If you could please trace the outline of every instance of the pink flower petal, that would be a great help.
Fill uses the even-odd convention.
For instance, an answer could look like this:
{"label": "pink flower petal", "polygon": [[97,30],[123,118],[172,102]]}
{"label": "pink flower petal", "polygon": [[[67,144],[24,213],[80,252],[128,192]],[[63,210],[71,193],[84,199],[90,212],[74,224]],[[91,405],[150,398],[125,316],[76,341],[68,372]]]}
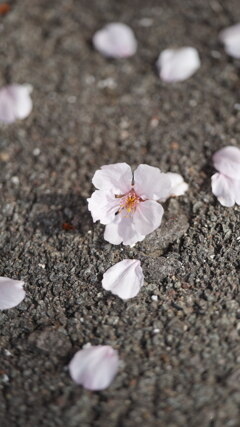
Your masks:
{"label": "pink flower petal", "polygon": [[108,224],[115,220],[115,215],[119,208],[119,200],[111,193],[100,190],[96,190],[91,197],[87,199],[88,203],[88,208],[92,215],[94,223],[95,222],[100,219],[101,224]]}
{"label": "pink flower petal", "polygon": [[125,245],[134,246],[137,242],[142,241],[145,237],[145,235],[141,235],[137,230],[133,222],[133,218],[130,216],[123,216],[120,214],[118,214],[115,219],[113,223],[106,225],[104,236],[105,240],[112,244],[118,244],[122,243]]}
{"label": "pink flower petal", "polygon": [[167,49],[161,52],[157,62],[157,66],[161,79],[166,82],[174,82],[186,80],[190,77],[199,69],[200,65],[200,59],[198,53],[196,49],[191,47],[182,47],[184,48],[172,49]]}
{"label": "pink flower petal", "polygon": [[108,57],[118,58],[122,58],[131,56],[135,54],[137,49],[137,42],[135,38],[134,34],[130,27],[124,24],[120,23],[112,23],[107,25],[100,30],[96,32],[93,38],[93,42],[94,46],[99,52]]}
{"label": "pink flower petal", "polygon": [[213,155],[213,159],[214,167],[221,173],[231,178],[238,179],[240,179],[240,149],[236,147],[232,146],[228,146],[223,148],[218,151]]}
{"label": "pink flower petal", "polygon": [[138,232],[143,235],[146,235],[152,232],[161,225],[162,218],[164,211],[162,206],[158,202],[151,200],[147,200],[141,203],[140,203],[135,212],[133,218],[133,222]]}
{"label": "pink flower petal", "polygon": [[73,380],[87,389],[95,391],[102,390],[108,387],[113,380],[117,372],[119,364],[118,352],[110,346],[100,346],[93,346],[81,350],[76,353],[72,359],[69,365],[70,374]]}
{"label": "pink flower petal", "polygon": [[226,52],[231,56],[235,58],[240,58],[240,23],[237,24],[229,27],[220,32],[219,37],[222,42],[223,42],[225,49]]}
{"label": "pink flower petal", "polygon": [[113,244],[117,245],[122,243],[123,242],[123,238],[119,233],[119,214],[112,223],[106,225],[104,233],[104,239],[110,243]]}
{"label": "pink flower petal", "polygon": [[169,172],[166,174],[170,180],[171,184],[170,198],[171,196],[174,197],[175,197],[183,195],[188,189],[189,185],[186,183],[181,175],[176,173]]}
{"label": "pink flower petal", "polygon": [[124,300],[135,297],[139,292],[144,282],[144,278],[139,260],[130,259],[126,259],[120,262],[119,262],[110,268],[104,273],[102,283],[103,288],[111,292],[119,297]]}
{"label": "pink flower petal", "polygon": [[213,193],[221,204],[226,207],[232,207],[235,203],[240,204],[240,180],[235,180],[228,177],[220,173],[217,173],[212,176],[212,191]]}
{"label": "pink flower petal", "polygon": [[12,308],[20,304],[25,297],[25,292],[23,288],[24,282],[22,281],[15,280],[5,277],[0,277],[0,310],[3,310]]}
{"label": "pink flower petal", "polygon": [[28,85],[21,85],[13,84],[0,89],[0,121],[7,123],[11,123],[18,119],[25,119],[29,115],[32,110],[32,101],[30,95],[32,88]]}
{"label": "pink flower petal", "polygon": [[94,186],[98,189],[106,191],[110,191],[114,194],[124,194],[130,190],[131,188],[132,177],[132,173],[131,169],[129,165],[125,163],[118,163],[116,164],[106,165],[101,167],[101,169],[96,171],[92,180]]}
{"label": "pink flower petal", "polygon": [[144,164],[140,164],[134,172],[134,186],[136,193],[144,199],[149,199],[158,200],[166,197],[169,193],[171,187],[171,183],[167,175],[161,172],[160,169]]}

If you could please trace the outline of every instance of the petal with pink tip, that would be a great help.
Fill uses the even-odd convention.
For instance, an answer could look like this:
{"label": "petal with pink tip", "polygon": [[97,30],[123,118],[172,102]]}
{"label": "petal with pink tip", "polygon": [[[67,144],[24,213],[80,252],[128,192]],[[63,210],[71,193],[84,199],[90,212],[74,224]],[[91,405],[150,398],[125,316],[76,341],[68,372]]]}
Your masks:
{"label": "petal with pink tip", "polygon": [[5,277],[0,277],[0,310],[3,310],[12,308],[20,304],[25,297],[25,292],[23,288],[24,282],[22,281],[15,280]]}
{"label": "petal with pink tip", "polygon": [[240,204],[240,180],[235,180],[228,177],[220,173],[217,173],[212,176],[211,181],[212,179],[212,191],[213,193],[221,204],[226,207],[232,207],[235,203]]}
{"label": "petal with pink tip", "polygon": [[164,211],[162,206],[158,202],[151,200],[147,200],[144,202],[140,202],[134,214],[133,218],[133,222],[136,228],[137,232],[143,235],[146,235],[152,232],[161,225],[162,218]]}
{"label": "petal with pink tip", "polygon": [[145,199],[149,199],[158,200],[163,198],[168,197],[171,186],[171,183],[169,179],[166,174],[161,172],[160,169],[144,164],[140,164],[134,172],[134,188],[136,192],[141,198]]}
{"label": "petal with pink tip", "polygon": [[135,297],[139,292],[144,282],[144,278],[141,266],[139,260],[130,259],[126,259],[119,262],[110,268],[104,273],[102,283],[103,288],[111,292],[119,297],[124,300]]}
{"label": "petal with pink tip", "polygon": [[118,352],[110,346],[106,345],[104,346],[100,345],[98,346],[92,346],[81,350],[76,353],[70,362],[69,367],[70,374],[73,380],[78,384],[90,390],[95,391],[103,390],[109,386],[113,380],[117,372],[119,364]]}
{"label": "petal with pink tip", "polygon": [[0,89],[0,121],[7,123],[11,123],[18,119],[24,119],[31,113],[32,109],[32,101],[30,96],[31,90],[32,92],[32,87],[28,85],[23,85],[13,84]]}
{"label": "petal with pink tip", "polygon": [[213,155],[213,159],[214,167],[221,173],[225,175],[230,178],[236,179],[240,179],[240,150],[238,147],[232,146],[228,146],[223,148],[218,151]]}
{"label": "petal with pink tip", "polygon": [[111,193],[105,192],[101,190],[96,190],[91,197],[87,199],[88,203],[88,208],[92,215],[94,223],[98,220],[103,224],[108,224],[115,220],[115,215],[119,208],[119,199],[115,198],[115,196]]}
{"label": "petal with pink tip", "polygon": [[225,29],[220,32],[219,37],[222,42],[224,45],[226,53],[235,58],[240,58],[240,23],[239,23]]}
{"label": "petal with pink tip", "polygon": [[130,27],[122,23],[112,23],[107,25],[100,30],[96,32],[93,38],[93,45],[99,52],[108,57],[119,58],[129,57],[135,54],[137,49],[137,42],[135,38],[134,34]]}
{"label": "petal with pink tip", "polygon": [[190,77],[199,69],[200,65],[200,59],[198,53],[196,49],[191,47],[182,47],[184,48],[172,49],[167,49],[161,52],[161,53],[156,64],[161,78],[163,81],[171,83],[171,82],[184,81]]}
{"label": "petal with pink tip", "polygon": [[131,187],[132,179],[132,173],[131,169],[129,165],[125,163],[116,163],[118,164],[105,165],[100,168],[102,169],[97,170],[94,175],[92,180],[93,184],[97,189],[111,192],[115,195],[125,194],[126,192],[130,191]]}

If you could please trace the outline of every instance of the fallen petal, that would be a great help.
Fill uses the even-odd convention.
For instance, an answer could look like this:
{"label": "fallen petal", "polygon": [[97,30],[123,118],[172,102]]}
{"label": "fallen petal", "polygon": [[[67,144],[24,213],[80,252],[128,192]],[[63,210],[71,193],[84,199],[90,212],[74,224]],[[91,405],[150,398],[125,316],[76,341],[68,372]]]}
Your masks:
{"label": "fallen petal", "polygon": [[228,146],[223,148],[216,152],[213,156],[213,160],[214,166],[220,173],[225,175],[228,177],[235,179],[240,179],[240,149],[236,147],[232,146]]}
{"label": "fallen petal", "polygon": [[93,38],[93,45],[99,52],[108,57],[118,58],[122,58],[131,56],[135,54],[137,49],[137,42],[135,38],[134,34],[130,27],[125,24],[121,23],[112,23],[107,25],[100,30],[96,32]]}
{"label": "fallen petal", "polygon": [[103,288],[111,292],[119,297],[124,300],[135,297],[139,292],[144,282],[144,278],[141,266],[139,260],[131,259],[126,259],[119,262],[110,268],[104,273],[102,283]]}
{"label": "fallen petal", "polygon": [[12,308],[20,304],[25,297],[25,292],[23,288],[24,282],[22,281],[15,280],[5,277],[0,277],[0,310],[3,310]]}
{"label": "fallen petal", "polygon": [[0,89],[0,121],[7,123],[11,123],[18,119],[25,119],[29,115],[32,110],[32,101],[30,95],[32,88],[30,85],[22,85],[14,84],[12,85],[6,86]]}
{"label": "fallen petal", "polygon": [[219,37],[222,42],[224,45],[226,53],[235,58],[240,58],[240,23],[237,24],[229,27],[225,29],[220,32]]}
{"label": "fallen petal", "polygon": [[169,172],[166,174],[170,180],[171,184],[171,188],[169,197],[175,197],[183,195],[188,190],[189,186],[184,180],[182,176],[181,175],[176,173]]}
{"label": "fallen petal", "polygon": [[113,380],[117,372],[119,363],[118,352],[110,346],[100,346],[92,346],[88,348],[85,348],[77,352],[72,359],[69,365],[70,374],[73,380],[87,389],[95,391],[102,390],[108,387]]}
{"label": "fallen petal", "polygon": [[174,82],[186,80],[190,77],[197,71],[200,66],[200,59],[198,53],[196,49],[191,47],[182,47],[184,48],[172,49],[167,49],[161,52],[156,65],[158,69],[161,79],[166,82]]}
{"label": "fallen petal", "polygon": [[220,173],[217,173],[212,176],[211,180],[212,186],[212,191],[213,193],[221,204],[226,207],[230,207],[234,206],[235,202],[239,204],[240,204],[240,180],[236,181]]}

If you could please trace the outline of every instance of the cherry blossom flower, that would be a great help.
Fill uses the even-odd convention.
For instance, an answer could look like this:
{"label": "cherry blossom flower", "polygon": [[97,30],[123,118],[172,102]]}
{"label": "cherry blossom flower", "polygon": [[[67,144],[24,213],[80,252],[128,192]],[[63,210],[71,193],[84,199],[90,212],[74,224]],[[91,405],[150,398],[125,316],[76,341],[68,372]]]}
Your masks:
{"label": "cherry blossom flower", "polygon": [[11,123],[18,119],[24,119],[31,113],[32,109],[32,101],[30,95],[32,91],[32,87],[29,85],[23,85],[13,84],[4,87],[0,89],[0,121],[7,123]]}
{"label": "cherry blossom flower", "polygon": [[232,146],[228,146],[221,149],[214,154],[213,159],[214,167],[219,171],[212,176],[212,189],[213,193],[217,198],[220,203],[224,206],[229,207],[233,206],[236,202],[240,206],[240,149],[236,147]]}
{"label": "cherry blossom flower", "polygon": [[83,386],[87,389],[95,391],[102,390],[108,387],[113,380],[117,372],[119,364],[118,352],[108,345],[101,345],[97,346],[92,346],[84,348],[76,353],[69,364],[69,369],[72,379],[78,384]]}
{"label": "cherry blossom flower", "polygon": [[3,310],[12,308],[20,304],[25,297],[25,292],[23,288],[24,282],[22,281],[15,280],[5,277],[0,277],[0,310]]}
{"label": "cherry blossom flower", "polygon": [[142,164],[132,173],[130,166],[125,163],[118,163],[104,166],[94,174],[92,182],[97,189],[88,200],[88,207],[91,212],[94,223],[98,220],[106,226],[104,236],[105,240],[113,244],[122,244],[132,246],[137,242],[143,240],[146,235],[152,232],[160,226],[164,210],[157,200],[164,200],[171,195],[171,182],[167,175],[161,172],[158,168]]}
{"label": "cherry blossom flower", "polygon": [[240,58],[240,23],[239,23],[225,29],[220,32],[219,37],[222,42],[224,45],[226,53],[235,58]]}
{"label": "cherry blossom flower", "polygon": [[99,52],[108,57],[118,58],[122,58],[129,57],[135,54],[137,49],[137,42],[135,38],[134,34],[130,27],[125,24],[121,23],[112,23],[107,25],[100,30],[96,32],[93,38],[93,45]]}
{"label": "cherry blossom flower", "polygon": [[198,53],[196,49],[191,47],[183,47],[176,49],[167,49],[161,52],[156,64],[159,72],[160,77],[163,81],[171,83],[172,82],[184,81],[190,77],[199,69],[200,65],[200,59]]}
{"label": "cherry blossom flower", "polygon": [[124,300],[135,297],[139,292],[144,282],[144,278],[141,266],[139,260],[133,259],[124,259],[108,269],[103,276],[102,284],[103,288],[111,292],[119,297]]}

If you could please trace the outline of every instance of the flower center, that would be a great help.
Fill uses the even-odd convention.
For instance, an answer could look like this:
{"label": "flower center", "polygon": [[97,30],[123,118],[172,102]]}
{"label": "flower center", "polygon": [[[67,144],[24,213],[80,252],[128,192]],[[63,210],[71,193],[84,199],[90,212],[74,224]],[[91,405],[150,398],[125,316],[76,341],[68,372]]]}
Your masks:
{"label": "flower center", "polygon": [[128,193],[122,196],[120,196],[121,200],[120,201],[120,207],[119,212],[120,212],[125,209],[127,212],[129,214],[135,211],[137,206],[141,200],[141,199],[136,193],[134,189],[131,189]]}

